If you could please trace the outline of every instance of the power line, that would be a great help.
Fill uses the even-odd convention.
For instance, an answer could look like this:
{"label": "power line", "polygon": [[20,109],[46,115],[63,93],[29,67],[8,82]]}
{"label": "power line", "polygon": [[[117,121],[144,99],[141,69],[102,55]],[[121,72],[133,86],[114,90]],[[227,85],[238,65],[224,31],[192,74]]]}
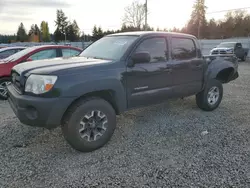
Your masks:
{"label": "power line", "polygon": [[218,13],[225,12],[232,11],[244,9],[250,9],[250,7],[245,7],[241,8],[231,9],[216,11],[205,13],[208,14]]}

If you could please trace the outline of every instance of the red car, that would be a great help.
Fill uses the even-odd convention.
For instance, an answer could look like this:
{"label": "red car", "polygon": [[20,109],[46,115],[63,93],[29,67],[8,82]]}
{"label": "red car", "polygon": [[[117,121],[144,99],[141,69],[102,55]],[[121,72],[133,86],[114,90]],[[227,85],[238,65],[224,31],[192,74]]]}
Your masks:
{"label": "red car", "polygon": [[17,64],[29,61],[38,60],[48,59],[60,57],[70,57],[79,55],[82,51],[82,49],[69,46],[57,45],[46,45],[41,46],[38,46],[30,47],[19,52],[6,58],[7,59],[0,60],[0,99],[6,100],[7,98],[7,94],[6,85],[10,84],[10,79],[11,69]]}

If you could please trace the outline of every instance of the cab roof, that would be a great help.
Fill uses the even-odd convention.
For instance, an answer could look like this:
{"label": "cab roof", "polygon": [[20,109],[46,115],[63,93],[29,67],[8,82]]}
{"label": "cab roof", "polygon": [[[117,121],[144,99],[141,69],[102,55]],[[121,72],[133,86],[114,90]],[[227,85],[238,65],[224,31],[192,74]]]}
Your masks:
{"label": "cab roof", "polygon": [[149,31],[135,31],[133,32],[123,32],[107,35],[110,36],[130,36],[128,35],[135,36],[141,36],[139,37],[148,36],[153,36],[151,35],[155,36],[157,35],[161,36],[165,35],[164,36],[168,35],[171,36],[184,36],[189,37],[196,38],[195,36],[187,34],[174,32],[165,32]]}

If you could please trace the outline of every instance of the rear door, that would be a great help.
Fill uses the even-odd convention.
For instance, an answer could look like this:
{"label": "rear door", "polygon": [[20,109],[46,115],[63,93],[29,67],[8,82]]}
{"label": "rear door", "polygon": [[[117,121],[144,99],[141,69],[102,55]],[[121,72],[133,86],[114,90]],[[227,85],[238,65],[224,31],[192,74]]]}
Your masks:
{"label": "rear door", "polygon": [[203,61],[202,57],[199,57],[195,41],[191,38],[179,37],[173,37],[175,36],[171,37],[171,50],[172,48],[171,55],[172,61],[171,61],[173,72],[173,86],[174,84],[173,91],[175,96],[178,97],[182,97],[195,94],[195,93],[199,92],[202,87],[203,79]]}
{"label": "rear door", "polygon": [[154,104],[161,101],[165,100],[172,96],[172,77],[171,72],[167,64],[169,56],[169,50],[167,41],[165,37],[151,37],[145,39],[141,42],[133,53],[144,51],[149,52],[152,60],[148,63],[143,63],[135,64],[134,67],[128,67],[126,75],[127,87],[127,91],[128,107],[130,108],[147,105]]}

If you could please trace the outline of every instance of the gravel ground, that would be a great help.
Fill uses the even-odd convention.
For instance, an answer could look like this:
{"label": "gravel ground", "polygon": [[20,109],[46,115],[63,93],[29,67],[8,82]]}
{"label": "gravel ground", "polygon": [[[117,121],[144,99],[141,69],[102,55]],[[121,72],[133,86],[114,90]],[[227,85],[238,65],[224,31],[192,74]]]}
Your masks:
{"label": "gravel ground", "polygon": [[118,127],[111,141],[104,147],[92,153],[80,153],[72,149],[63,138],[60,128],[50,131],[39,128],[34,128],[23,125],[16,119],[7,102],[0,101],[0,187],[78,187],[250,187],[250,117],[249,113],[250,107],[250,64],[242,63],[240,67],[240,78],[224,86],[224,98],[219,108],[213,112],[204,112],[197,108],[194,97],[172,101],[167,103],[131,111],[118,117]]}

